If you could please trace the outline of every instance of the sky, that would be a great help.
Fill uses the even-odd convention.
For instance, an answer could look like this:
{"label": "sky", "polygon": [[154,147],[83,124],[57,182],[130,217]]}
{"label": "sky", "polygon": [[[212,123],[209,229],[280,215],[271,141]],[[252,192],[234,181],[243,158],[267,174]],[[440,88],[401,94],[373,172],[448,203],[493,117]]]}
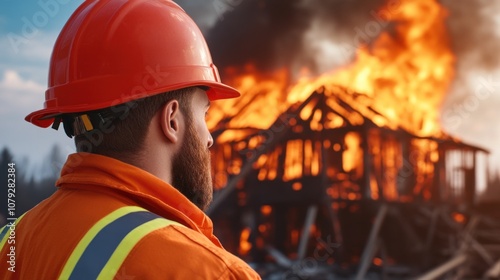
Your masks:
{"label": "sky", "polygon": [[[52,47],[60,30],[73,11],[84,1],[82,0],[0,0],[0,148],[7,147],[12,151],[18,164],[30,162],[29,166],[17,166],[35,172],[45,164],[50,151],[56,143],[64,156],[75,151],[73,141],[65,135],[63,130],[56,131],[49,128],[45,129],[39,128],[25,121],[24,117],[31,112],[43,108],[44,92],[47,86],[48,66]],[[496,166],[500,166],[500,120],[499,116],[500,106],[500,75],[498,71],[472,75],[468,78],[474,92],[458,93],[460,84],[455,85],[446,99],[442,111],[443,125],[447,131],[471,144],[480,146],[492,151],[490,162]],[[223,0],[205,1],[178,0],[178,2],[196,21],[204,32],[218,20],[222,20],[222,15],[229,6],[213,5]],[[63,163],[51,163],[59,165]]]}
{"label": "sky", "polygon": [[[50,129],[42,129],[34,126],[24,120],[25,116],[35,110],[42,109],[45,91],[47,86],[48,66],[53,45],[60,30],[73,11],[83,1],[63,0],[38,1],[32,0],[22,1],[12,0],[1,0],[0,5],[0,134],[0,148],[7,147],[14,155],[19,169],[31,169],[40,164],[55,144],[59,145],[65,155],[74,152],[73,142],[63,132]],[[30,166],[22,166],[22,162],[27,165],[26,160],[30,161]]]}
{"label": "sky", "polygon": [[[67,137],[62,128],[57,131],[50,128],[44,129],[35,126],[25,121],[24,117],[32,112],[43,108],[44,94],[47,87],[48,68],[53,45],[60,31],[74,10],[84,1],[82,0],[0,0],[0,145],[0,149],[6,147],[12,152],[19,168],[25,168],[27,173],[36,173],[46,169],[43,165],[47,165],[47,158],[54,145],[59,146],[64,160],[68,154],[75,152],[73,140]],[[223,7],[218,10],[212,5],[207,5],[208,9],[213,9],[209,15],[201,13],[199,7],[194,7],[192,1],[182,0],[178,3],[187,10],[192,10],[203,32],[217,19],[217,13],[223,12]],[[51,165],[60,166],[64,162],[52,162]],[[24,164],[29,166],[19,166]]]}

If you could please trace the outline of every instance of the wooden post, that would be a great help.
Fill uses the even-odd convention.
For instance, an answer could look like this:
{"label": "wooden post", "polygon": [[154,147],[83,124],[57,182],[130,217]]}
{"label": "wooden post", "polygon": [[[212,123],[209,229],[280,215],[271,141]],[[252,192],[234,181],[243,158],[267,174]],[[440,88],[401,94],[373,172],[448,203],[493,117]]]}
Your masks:
{"label": "wooden post", "polygon": [[359,269],[355,279],[357,280],[361,280],[365,279],[365,275],[370,265],[374,255],[377,243],[378,235],[388,210],[388,206],[386,204],[382,204],[378,212],[368,240],[364,251],[361,260]]}
{"label": "wooden post", "polygon": [[318,207],[315,205],[311,205],[310,207],[309,205],[307,212],[299,243],[298,250],[297,260],[301,260],[305,257],[307,250],[307,246],[310,235],[310,232],[311,228],[315,221],[317,213]]}
{"label": "wooden post", "polygon": [[416,280],[432,280],[436,279],[442,275],[456,268],[462,264],[467,260],[467,254],[464,252],[454,257],[440,266],[415,279]]}
{"label": "wooden post", "polygon": [[499,260],[494,264],[492,265],[484,275],[484,278],[487,279],[499,279],[500,277],[500,260]]}
{"label": "wooden post", "polygon": [[266,249],[270,256],[272,256],[275,260],[277,264],[285,268],[290,268],[293,266],[293,262],[289,259],[281,252],[275,248],[271,246],[268,246]]}

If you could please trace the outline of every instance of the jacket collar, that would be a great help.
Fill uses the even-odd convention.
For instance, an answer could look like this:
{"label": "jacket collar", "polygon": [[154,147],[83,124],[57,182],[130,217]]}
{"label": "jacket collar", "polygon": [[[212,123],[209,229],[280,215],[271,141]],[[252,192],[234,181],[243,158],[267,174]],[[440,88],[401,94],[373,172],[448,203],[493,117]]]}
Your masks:
{"label": "jacket collar", "polygon": [[134,200],[139,201],[138,205],[158,214],[158,215],[170,218],[204,234],[208,238],[215,244],[221,246],[218,240],[213,234],[213,224],[209,217],[174,187],[151,174],[139,168],[115,159],[105,156],[87,153],[76,153],[68,156],[67,160],[61,171],[61,175],[56,184],[59,188],[83,189],[99,191],[100,190],[110,190],[116,193],[121,193],[129,197],[134,197]]}

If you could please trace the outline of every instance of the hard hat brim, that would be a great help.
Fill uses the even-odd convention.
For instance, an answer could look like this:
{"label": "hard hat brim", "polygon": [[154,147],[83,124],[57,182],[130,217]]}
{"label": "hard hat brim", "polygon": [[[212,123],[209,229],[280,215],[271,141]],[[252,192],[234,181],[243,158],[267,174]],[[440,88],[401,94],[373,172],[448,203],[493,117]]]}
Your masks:
{"label": "hard hat brim", "polygon": [[[91,110],[101,109],[109,107],[109,103],[107,103],[100,106],[93,104],[91,108],[87,105],[77,105],[42,109],[31,113],[25,117],[25,120],[39,127],[46,128],[53,124],[55,117],[62,114],[83,112]],[[207,94],[208,99],[211,101],[222,99],[227,99],[239,97],[240,93],[235,89],[222,83],[204,80],[198,81],[191,81],[185,84],[178,84],[173,88],[166,88],[159,92],[149,94],[152,95],[169,91],[181,89],[186,87],[203,86],[208,87]],[[133,100],[123,100],[123,102],[114,105],[122,104]]]}

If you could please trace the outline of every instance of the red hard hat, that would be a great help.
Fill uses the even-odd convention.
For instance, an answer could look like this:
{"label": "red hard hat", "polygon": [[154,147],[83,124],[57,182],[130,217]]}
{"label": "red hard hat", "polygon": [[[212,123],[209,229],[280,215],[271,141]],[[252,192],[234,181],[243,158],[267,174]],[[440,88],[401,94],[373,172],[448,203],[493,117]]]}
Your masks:
{"label": "red hard hat", "polygon": [[211,56],[201,31],[187,14],[176,4],[169,0],[86,0],[72,15],[60,33],[53,50],[50,64],[48,89],[45,93],[44,109],[29,114],[25,119],[39,127],[49,127],[53,122],[55,116],[64,113],[75,113],[105,108],[164,92],[194,86],[208,86],[207,94],[210,100],[236,97],[240,94],[234,89],[221,83],[217,69],[212,62]]}

